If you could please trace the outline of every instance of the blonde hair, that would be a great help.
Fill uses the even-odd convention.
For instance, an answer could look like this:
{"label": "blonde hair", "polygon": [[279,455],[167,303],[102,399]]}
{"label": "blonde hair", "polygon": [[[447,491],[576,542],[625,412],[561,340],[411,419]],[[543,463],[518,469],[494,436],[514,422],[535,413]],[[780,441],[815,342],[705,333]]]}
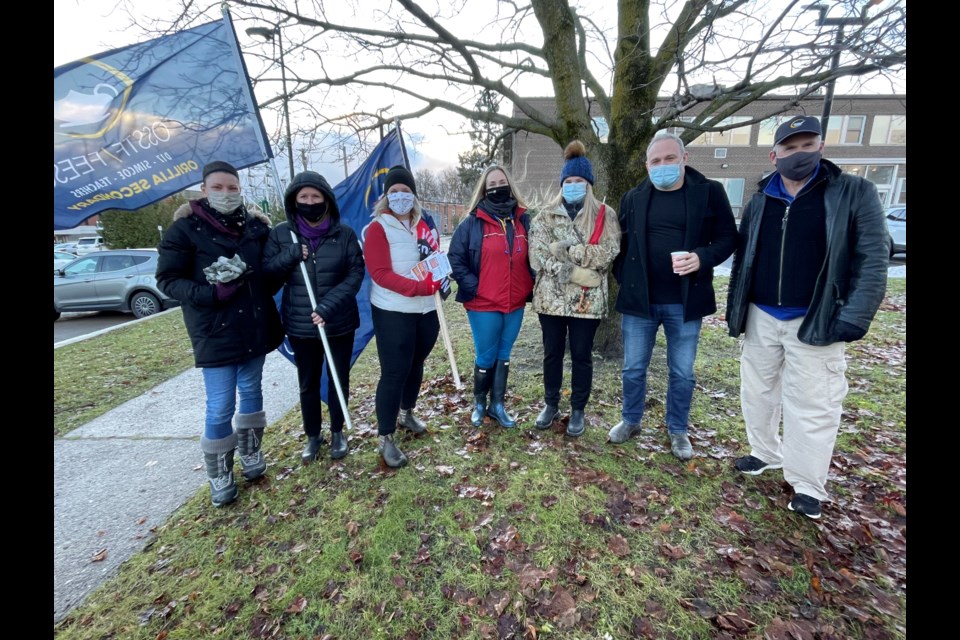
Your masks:
{"label": "blonde hair", "polygon": [[499,170],[503,172],[511,189],[511,193],[516,200],[519,207],[526,209],[527,207],[525,199],[517,189],[513,180],[510,174],[505,167],[497,164],[492,164],[483,171],[475,187],[466,210],[469,212],[475,209],[486,194],[486,184],[487,178],[492,171]]}
{"label": "blonde hair", "polygon": [[[587,189],[582,208],[574,219],[574,225],[582,236],[584,243],[588,241],[594,232],[597,215],[602,204],[595,196],[592,185],[587,181]],[[601,240],[612,240],[616,238],[619,242],[620,234],[619,227],[605,223]],[[562,189],[562,184],[558,193],[547,205],[553,209],[564,208]],[[604,214],[615,214],[614,210],[608,206]]]}

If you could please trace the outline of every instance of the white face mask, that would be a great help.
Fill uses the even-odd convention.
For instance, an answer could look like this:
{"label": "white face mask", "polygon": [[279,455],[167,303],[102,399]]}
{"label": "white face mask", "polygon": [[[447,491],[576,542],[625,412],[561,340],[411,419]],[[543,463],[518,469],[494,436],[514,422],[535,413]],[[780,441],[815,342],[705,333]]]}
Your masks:
{"label": "white face mask", "polygon": [[409,192],[398,191],[387,194],[387,198],[391,211],[398,215],[405,215],[411,211],[414,205],[415,197],[413,193]]}
{"label": "white face mask", "polygon": [[227,214],[231,213],[243,204],[242,194],[238,193],[216,192],[209,192],[206,196],[211,207],[220,213]]}

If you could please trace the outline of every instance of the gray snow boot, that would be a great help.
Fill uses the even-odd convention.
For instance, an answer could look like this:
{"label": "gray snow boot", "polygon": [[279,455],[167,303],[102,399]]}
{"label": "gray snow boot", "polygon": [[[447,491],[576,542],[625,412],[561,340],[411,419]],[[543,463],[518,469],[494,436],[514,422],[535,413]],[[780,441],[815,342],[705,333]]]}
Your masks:
{"label": "gray snow boot", "polygon": [[641,425],[638,423],[634,425],[622,420],[608,432],[608,439],[610,443],[617,444],[622,444],[641,431]]}
{"label": "gray snow boot", "polygon": [[230,503],[236,500],[238,493],[233,474],[234,452],[237,445],[238,436],[234,433],[226,438],[211,440],[201,436],[201,447],[204,457],[205,468],[211,490],[211,501],[216,508]]}
{"label": "gray snow boot", "polygon": [[398,416],[398,426],[407,430],[415,434],[420,434],[425,432],[427,428],[427,425],[413,414],[413,408],[408,409],[400,409]]}
{"label": "gray snow boot", "polygon": [[379,435],[379,445],[378,449],[386,465],[393,468],[397,468],[405,466],[408,461],[406,457],[395,444],[394,439],[394,434]]}
{"label": "gray snow boot", "polygon": [[236,414],[235,423],[242,474],[246,480],[251,481],[261,477],[265,472],[267,466],[261,448],[263,433],[267,424],[264,410],[255,413],[245,414]]}

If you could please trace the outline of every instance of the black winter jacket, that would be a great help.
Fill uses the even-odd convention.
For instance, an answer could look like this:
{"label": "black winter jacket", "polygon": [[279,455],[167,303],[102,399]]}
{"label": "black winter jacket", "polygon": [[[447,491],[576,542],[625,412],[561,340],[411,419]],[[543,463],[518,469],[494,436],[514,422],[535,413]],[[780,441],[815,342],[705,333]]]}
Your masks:
{"label": "black winter jacket", "polygon": [[[301,338],[317,338],[319,334],[311,319],[311,312],[316,311],[325,321],[325,331],[328,336],[339,336],[355,330],[361,325],[356,297],[364,280],[365,269],[361,246],[353,229],[340,223],[340,215],[333,192],[326,180],[316,172],[304,172],[297,175],[286,191],[285,198],[286,221],[272,229],[264,253],[264,265],[267,273],[284,282],[281,307],[283,325],[288,335]],[[321,191],[324,195],[332,225],[313,251],[307,239],[299,237],[296,220],[295,196],[305,186],[311,186]],[[308,245],[309,255],[305,263],[317,303],[315,308],[311,305],[301,266],[301,244]],[[298,235],[296,243],[291,236],[291,229]]]}
{"label": "black winter jacket", "polygon": [[[476,297],[478,289],[483,238],[483,221],[477,218],[477,210],[475,207],[459,224],[455,230],[448,251],[448,258],[451,264],[453,279],[459,284],[455,300],[462,303],[468,302]],[[518,216],[529,242],[531,216],[525,210]],[[536,273],[531,267],[530,271],[532,279],[536,281]],[[527,298],[527,302],[532,301],[532,291]]]}
{"label": "black winter jacket", "polygon": [[[270,228],[266,219],[247,214],[242,237],[234,238],[216,228],[193,212],[193,207],[200,207],[199,201],[194,200],[180,207],[174,216],[174,223],[165,233],[158,247],[159,255],[156,275],[158,288],[167,295],[181,302],[183,317],[193,348],[196,367],[214,367],[236,364],[274,351],[283,341],[283,332],[275,302],[272,297],[280,285],[266,276],[261,263],[262,253]],[[202,270],[221,257],[231,258],[238,253],[249,268],[239,290],[227,301],[217,301],[215,285],[208,283]]]}
{"label": "black winter jacket", "polygon": [[[836,321],[849,323],[867,331],[885,293],[889,252],[889,242],[881,203],[875,185],[864,178],[844,173],[834,164],[821,159],[821,170],[825,170],[827,183],[824,199],[826,215],[827,255],[816,282],[811,303],[798,331],[798,339],[806,344],[824,346],[839,341]],[[744,332],[750,302],[749,298],[760,225],[768,196],[763,192],[774,173],[758,183],[759,188],[745,208],[739,231],[739,242],[734,258],[728,293],[726,318],[730,335],[736,337]]]}
{"label": "black winter jacket", "polygon": [[[713,284],[714,267],[722,263],[733,253],[736,244],[737,228],[728,197],[720,183],[687,166],[685,170],[684,185],[686,204],[686,219],[683,245],[698,255],[700,262],[699,271],[681,277],[681,291],[685,322],[701,318],[716,312],[716,299]],[[646,227],[651,195],[655,188],[647,178],[623,197],[620,204],[621,250],[614,262],[612,272],[620,286],[616,302],[616,310],[622,314],[650,317],[650,307],[648,283]]]}

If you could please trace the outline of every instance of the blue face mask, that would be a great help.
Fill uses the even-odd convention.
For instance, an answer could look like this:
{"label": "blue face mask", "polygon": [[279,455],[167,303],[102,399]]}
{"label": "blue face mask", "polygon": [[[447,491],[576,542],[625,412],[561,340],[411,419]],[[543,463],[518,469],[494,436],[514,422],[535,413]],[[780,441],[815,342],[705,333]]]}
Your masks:
{"label": "blue face mask", "polygon": [[583,182],[576,182],[572,183],[564,183],[562,186],[562,191],[563,199],[567,202],[573,204],[581,202],[585,197],[587,190],[587,183]]}
{"label": "blue face mask", "polygon": [[667,189],[677,183],[681,175],[681,167],[679,163],[677,164],[662,164],[649,168],[649,177],[651,181],[657,188],[662,190]]}

